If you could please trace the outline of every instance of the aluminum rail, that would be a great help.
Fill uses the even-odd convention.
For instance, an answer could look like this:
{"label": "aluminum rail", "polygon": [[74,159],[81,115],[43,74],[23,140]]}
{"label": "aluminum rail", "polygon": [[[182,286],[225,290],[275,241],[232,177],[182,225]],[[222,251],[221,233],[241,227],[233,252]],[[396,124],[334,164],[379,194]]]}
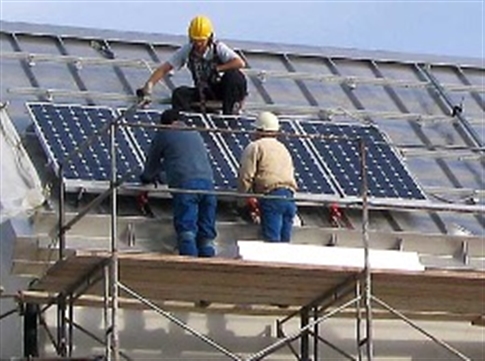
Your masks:
{"label": "aluminum rail", "polygon": [[30,66],[34,66],[40,62],[72,63],[78,68],[83,65],[104,65],[115,66],[113,65],[140,68],[147,68],[147,61],[142,59],[112,59],[66,55],[57,55],[41,53],[15,52],[2,52],[0,58],[11,59],[26,60]]}
{"label": "aluminum rail", "polygon": [[[318,74],[306,72],[293,72],[246,68],[242,70],[246,75],[255,77],[263,82],[269,79],[281,79],[324,82],[327,83],[346,84],[353,88],[359,85],[390,86],[411,89],[415,89],[433,87],[432,82],[402,80],[353,76],[340,76],[328,74]],[[107,59],[91,57],[86,57],[66,55],[58,55],[41,53],[19,52],[1,52],[0,58],[24,60],[31,66],[34,66],[40,62],[72,63],[79,69],[86,65],[96,65],[121,66],[146,69],[150,70],[159,65],[158,63],[149,61],[142,59]],[[483,85],[442,84],[443,88],[452,92],[462,92],[466,91],[473,92],[484,93],[485,89]]]}
{"label": "aluminum rail", "polygon": [[[378,119],[393,119],[414,120],[422,122],[431,121],[451,121],[454,119],[447,115],[428,115],[417,113],[407,113],[380,111],[354,110],[349,110],[341,107],[333,108],[327,108],[315,106],[298,106],[286,104],[266,104],[246,102],[244,108],[248,111],[260,111],[264,110],[271,111],[284,115],[313,115],[319,118],[327,118],[335,116],[348,116],[360,119],[372,117]],[[19,87],[21,88],[10,88],[6,91],[13,94],[18,94],[44,96],[51,101],[56,97],[89,98],[104,100],[109,100],[124,101],[134,103],[137,99],[135,95],[116,93],[109,93],[89,91],[78,91],[66,89],[58,89]],[[170,97],[158,98],[151,99],[153,103],[162,104],[170,104]]]}

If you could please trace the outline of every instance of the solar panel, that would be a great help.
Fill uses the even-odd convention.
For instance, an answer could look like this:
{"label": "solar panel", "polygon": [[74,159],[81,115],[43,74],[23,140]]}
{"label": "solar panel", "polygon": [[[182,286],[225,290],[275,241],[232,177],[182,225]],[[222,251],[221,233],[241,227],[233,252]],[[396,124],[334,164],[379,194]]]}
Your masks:
{"label": "solar panel", "polygon": [[[28,103],[27,106],[33,119],[34,128],[51,163],[57,172],[59,164],[63,164],[63,175],[66,180],[99,181],[107,181],[111,179],[110,140],[109,132],[99,133],[108,123],[116,117],[112,109],[105,107],[99,107],[75,105],[57,105],[49,103]],[[140,169],[141,163],[130,142],[125,129],[119,128],[116,133],[116,155],[118,178],[126,177],[126,182],[136,182],[136,171]],[[100,134],[84,149],[86,140],[96,134]],[[68,162],[64,161],[70,157]]]}
{"label": "solar panel", "polygon": [[[234,168],[226,156],[221,150],[214,132],[199,131],[203,139],[213,168],[215,187],[221,190],[227,190],[235,187]],[[135,146],[140,153],[140,157],[144,161],[150,146],[151,141],[158,130],[156,128],[138,127],[130,127],[134,140]],[[162,111],[153,109],[139,110],[129,115],[124,119],[129,123],[140,123],[153,125],[160,124],[160,118]],[[201,115],[193,114],[185,115],[185,123],[190,126],[198,128],[202,130],[208,128],[208,125]]]}
{"label": "solar panel", "polygon": [[[301,139],[296,137],[284,137],[278,137],[288,148],[292,156],[295,168],[295,176],[299,189],[298,191],[302,193],[323,194],[330,194],[335,195],[336,191],[331,184],[322,168],[315,159],[315,157]],[[226,130],[237,130],[242,131],[234,133],[228,132],[221,132],[220,135],[225,145],[226,149],[238,167],[243,150],[251,142],[249,131],[254,131],[252,124],[254,120],[242,117],[236,118],[232,117],[214,116],[210,116],[211,126]],[[295,130],[289,120],[281,120],[280,123],[282,132],[289,134],[295,134]]]}
{"label": "solar panel", "polygon": [[375,197],[386,198],[425,199],[425,196],[396,153],[386,140],[383,134],[375,126],[347,125],[317,122],[299,122],[300,127],[306,134],[319,134],[327,138],[323,139],[312,138],[307,141],[312,145],[316,153],[329,172],[344,196],[357,196],[361,194],[361,164],[359,139],[363,139],[365,143],[367,152],[366,164],[369,195]]}

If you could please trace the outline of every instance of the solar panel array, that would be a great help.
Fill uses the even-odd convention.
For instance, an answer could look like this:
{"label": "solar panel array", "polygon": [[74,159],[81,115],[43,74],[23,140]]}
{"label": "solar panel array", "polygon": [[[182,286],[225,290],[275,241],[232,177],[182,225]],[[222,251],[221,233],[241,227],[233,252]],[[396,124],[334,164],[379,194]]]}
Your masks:
{"label": "solar panel array", "polygon": [[[359,141],[365,141],[367,152],[367,175],[370,196],[384,198],[425,199],[424,194],[404,165],[401,159],[376,127],[367,126],[281,119],[281,131],[285,135],[279,138],[287,147],[292,155],[295,167],[295,173],[300,193],[336,195],[346,197],[360,195],[362,180]],[[75,154],[65,168],[64,178],[91,181],[105,181],[110,179],[111,164],[109,154],[109,135],[106,131],[81,152],[75,152],[83,143],[125,110],[76,105],[56,105],[49,103],[29,103],[28,107],[31,113],[37,133],[51,162],[56,168],[71,154]],[[223,190],[235,189],[239,162],[243,149],[251,142],[252,119],[207,115],[192,114],[185,116],[188,126],[200,128],[214,172],[216,188]],[[117,166],[120,176],[130,172],[127,182],[137,183],[152,139],[157,128],[139,126],[159,124],[161,110],[149,109],[126,114],[122,121],[135,126],[119,127],[116,137]],[[216,128],[221,131],[205,131]]]}

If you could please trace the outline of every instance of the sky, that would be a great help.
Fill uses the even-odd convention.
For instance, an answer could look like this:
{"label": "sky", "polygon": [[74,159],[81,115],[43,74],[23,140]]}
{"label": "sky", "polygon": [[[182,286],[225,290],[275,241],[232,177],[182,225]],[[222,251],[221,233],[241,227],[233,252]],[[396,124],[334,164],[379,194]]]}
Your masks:
{"label": "sky", "polygon": [[366,50],[396,51],[406,53],[444,55],[484,59],[485,17],[485,0],[446,0],[397,1],[390,0],[330,1],[212,1],[108,0],[0,0],[0,16],[1,20],[93,28],[179,35],[186,34],[187,26],[193,16],[203,14],[212,19],[218,39],[230,40],[253,41],[296,45],[325,46]]}

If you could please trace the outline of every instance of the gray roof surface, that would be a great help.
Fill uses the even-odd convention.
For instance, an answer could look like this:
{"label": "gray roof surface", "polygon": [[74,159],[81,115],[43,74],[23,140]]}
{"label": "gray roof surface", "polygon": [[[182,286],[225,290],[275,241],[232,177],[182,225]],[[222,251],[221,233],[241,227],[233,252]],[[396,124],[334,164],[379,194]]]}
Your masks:
{"label": "gray roof surface", "polygon": [[[484,207],[485,164],[483,158],[485,138],[484,59],[464,58],[300,46],[237,41],[222,39],[237,50],[248,62],[249,94],[246,107],[249,113],[262,109],[272,109],[282,116],[297,117],[353,124],[374,124],[389,137],[390,141],[402,155],[408,168],[433,204]],[[16,23],[1,22],[0,42],[1,50],[1,101],[8,104],[9,115],[27,144],[32,144],[31,120],[24,103],[35,101],[51,101],[59,103],[126,107],[133,98],[134,90],[143,84],[153,69],[185,41],[185,37],[160,34],[130,33]],[[417,234],[448,235],[457,229],[470,233],[482,264],[484,257],[483,239],[485,224],[483,213],[428,211],[430,210],[396,211],[387,206],[384,210],[371,213],[370,226],[373,231],[393,234],[397,242],[402,231]],[[172,75],[166,85],[156,85],[155,98],[167,99],[174,87],[191,82],[187,70]],[[331,227],[320,208],[302,206],[301,215],[305,225]],[[355,230],[360,228],[360,212],[349,209],[348,215]],[[456,116],[451,116],[453,106],[460,106],[463,111]],[[163,104],[154,103],[153,107],[164,108]],[[36,165],[43,168],[39,160]]]}

